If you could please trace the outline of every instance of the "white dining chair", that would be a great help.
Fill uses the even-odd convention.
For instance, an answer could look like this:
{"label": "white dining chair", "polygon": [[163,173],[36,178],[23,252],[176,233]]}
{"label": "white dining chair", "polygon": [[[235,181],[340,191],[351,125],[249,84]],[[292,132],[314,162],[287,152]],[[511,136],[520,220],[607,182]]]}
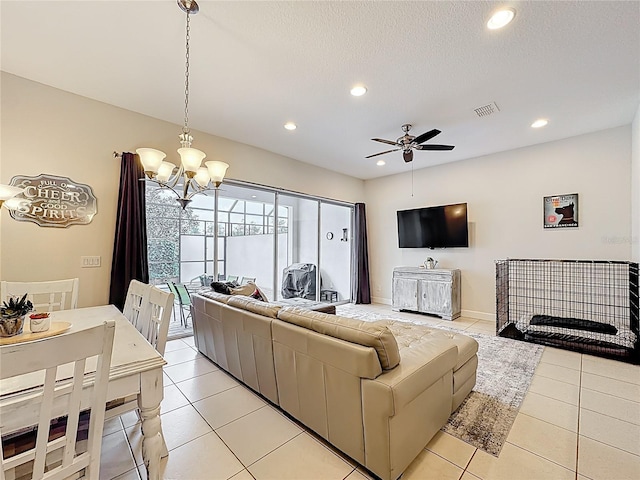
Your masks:
{"label": "white dining chair", "polygon": [[[14,418],[22,420],[24,415],[32,415],[38,431],[28,431],[21,434],[28,436],[25,451],[5,458],[0,448],[0,476],[2,480],[24,475],[28,478],[51,480],[71,478],[99,479],[101,447],[107,389],[115,329],[113,320],[91,328],[35,341],[0,346],[0,378],[2,382],[20,381],[19,377],[28,375],[40,380],[40,385],[22,394],[0,398],[0,409],[3,413],[0,431],[2,436],[14,433],[21,423],[11,424]],[[91,411],[86,446],[77,437],[80,414],[87,409]],[[50,436],[50,423],[66,416],[66,421],[62,421],[63,436]],[[85,376],[85,368],[93,363],[87,360],[97,356],[97,367],[88,369],[93,373]]]}
{"label": "white dining chair", "polygon": [[131,280],[128,290],[123,310],[123,314],[129,321],[162,356],[164,354],[174,299],[173,293],[165,292],[154,286],[143,283],[137,280]]}
{"label": "white dining chair", "polygon": [[[164,355],[174,300],[173,293],[165,292],[154,286],[146,284],[136,280],[131,280],[128,290],[123,310],[123,314],[132,324],[160,354]],[[107,420],[131,411],[135,411],[140,419],[137,395],[128,395],[128,396],[116,399],[108,403],[106,415]],[[163,457],[168,452],[167,447],[163,437]]]}
{"label": "white dining chair", "polygon": [[31,301],[36,311],[49,311],[71,309],[77,309],[79,285],[79,278],[37,282],[22,282],[4,281],[0,282],[0,301],[7,301],[9,297],[20,296],[27,294],[27,298]]}

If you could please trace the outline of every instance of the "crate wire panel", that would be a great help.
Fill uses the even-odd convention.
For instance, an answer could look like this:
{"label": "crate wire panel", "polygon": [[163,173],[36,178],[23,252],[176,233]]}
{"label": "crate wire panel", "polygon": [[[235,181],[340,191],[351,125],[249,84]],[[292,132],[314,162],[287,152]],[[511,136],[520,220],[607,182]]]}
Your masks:
{"label": "crate wire panel", "polygon": [[[516,259],[496,261],[496,331],[498,335],[528,340],[574,350],[614,357],[623,356],[637,363],[639,330],[638,319],[638,263],[613,261]],[[555,317],[560,324],[551,328],[531,327],[532,317],[541,315]],[[565,319],[576,319],[599,323],[583,328],[566,328]],[[604,334],[600,327],[609,325],[615,327],[616,335]]]}

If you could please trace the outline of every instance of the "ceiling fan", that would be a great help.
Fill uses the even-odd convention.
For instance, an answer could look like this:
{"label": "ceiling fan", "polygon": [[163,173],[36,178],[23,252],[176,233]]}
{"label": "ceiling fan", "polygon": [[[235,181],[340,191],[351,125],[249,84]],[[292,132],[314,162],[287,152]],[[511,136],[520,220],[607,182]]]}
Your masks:
{"label": "ceiling fan", "polygon": [[393,149],[367,156],[364,158],[369,158],[400,150],[403,150],[403,158],[406,163],[413,161],[413,150],[425,150],[438,151],[451,150],[455,147],[451,145],[425,144],[427,145],[422,144],[441,133],[441,131],[436,129],[426,132],[416,137],[408,134],[413,125],[410,124],[403,124],[402,129],[405,134],[394,141],[377,138],[371,140],[398,147]]}

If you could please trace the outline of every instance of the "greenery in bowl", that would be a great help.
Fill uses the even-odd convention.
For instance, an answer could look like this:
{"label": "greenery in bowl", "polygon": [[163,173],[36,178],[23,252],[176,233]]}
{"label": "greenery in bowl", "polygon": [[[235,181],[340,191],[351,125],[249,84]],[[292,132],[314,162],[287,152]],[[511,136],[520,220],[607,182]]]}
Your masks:
{"label": "greenery in bowl", "polygon": [[28,294],[24,294],[18,301],[16,296],[16,298],[10,298],[8,304],[5,300],[2,307],[0,307],[0,317],[9,318],[17,317],[25,315],[33,309],[32,302],[26,298]]}
{"label": "greenery in bowl", "polygon": [[26,294],[19,299],[15,298],[10,298],[8,304],[5,300],[2,307],[0,307],[0,337],[6,337],[13,336],[22,333],[24,324],[24,316],[33,309],[32,302],[26,298],[28,294]]}

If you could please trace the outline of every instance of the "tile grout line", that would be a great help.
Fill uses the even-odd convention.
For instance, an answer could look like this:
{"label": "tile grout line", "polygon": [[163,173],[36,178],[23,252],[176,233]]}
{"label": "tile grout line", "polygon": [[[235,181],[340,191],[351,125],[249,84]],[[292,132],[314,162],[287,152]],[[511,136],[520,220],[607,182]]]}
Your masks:
{"label": "tile grout line", "polygon": [[580,449],[580,428],[581,410],[582,388],[582,382],[584,359],[581,353],[580,360],[580,375],[578,395],[578,417],[577,421],[576,442],[575,468],[575,480],[578,480],[579,461],[580,455],[579,451]]}

